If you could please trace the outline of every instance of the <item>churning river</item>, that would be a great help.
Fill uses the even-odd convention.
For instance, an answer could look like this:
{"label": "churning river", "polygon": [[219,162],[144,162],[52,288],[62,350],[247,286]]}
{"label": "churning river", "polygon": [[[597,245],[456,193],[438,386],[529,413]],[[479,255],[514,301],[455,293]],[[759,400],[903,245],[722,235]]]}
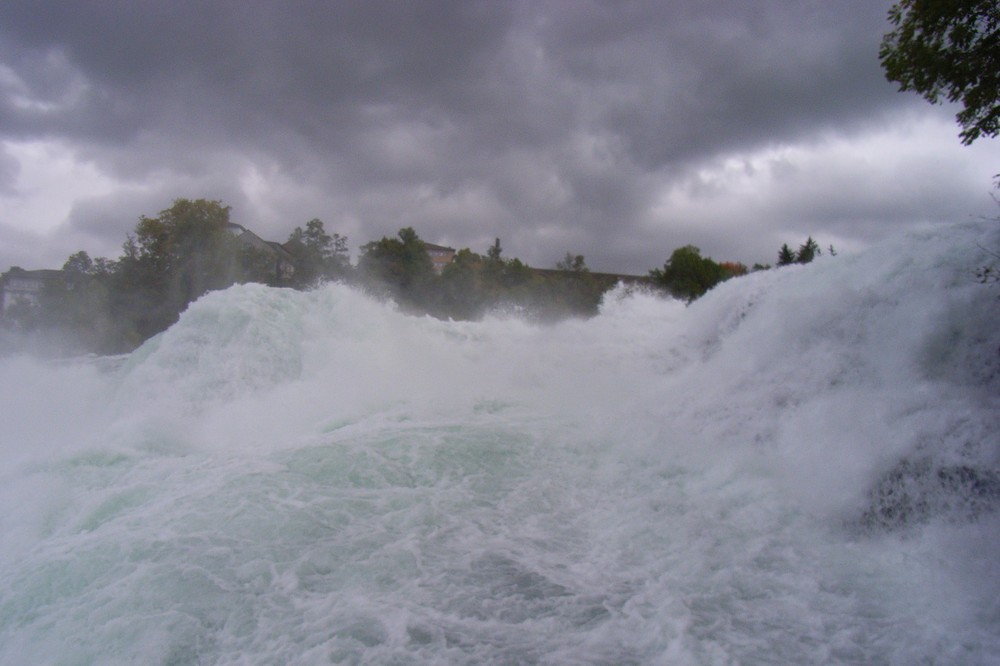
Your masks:
{"label": "churning river", "polygon": [[248,285],[210,294],[191,306],[176,325],[125,358],[46,362],[23,357],[0,358],[0,664],[144,664],[973,664],[1000,662],[1000,285],[980,284],[974,275],[1000,243],[995,223],[972,223],[911,234],[861,253],[751,275],[725,283],[690,306],[647,293],[611,292],[596,318],[542,327],[500,315],[473,324],[407,316],[344,286],[331,285],[306,293]]}

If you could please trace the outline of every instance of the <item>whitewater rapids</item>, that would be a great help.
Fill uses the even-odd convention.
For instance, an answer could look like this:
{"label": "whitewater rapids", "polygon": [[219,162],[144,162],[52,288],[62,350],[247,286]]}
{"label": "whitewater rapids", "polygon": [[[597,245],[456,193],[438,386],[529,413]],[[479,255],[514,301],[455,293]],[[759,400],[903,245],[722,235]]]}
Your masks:
{"label": "whitewater rapids", "polygon": [[0,359],[0,664],[144,664],[982,664],[1000,662],[1000,284],[980,284],[974,274],[1000,245],[996,222],[929,228],[863,252],[755,274],[724,283],[691,306],[641,292],[611,292],[596,318],[544,327],[499,316],[471,324],[408,316],[337,284],[306,293],[244,285],[208,295],[188,308],[179,323],[125,358],[52,363],[21,357]]}

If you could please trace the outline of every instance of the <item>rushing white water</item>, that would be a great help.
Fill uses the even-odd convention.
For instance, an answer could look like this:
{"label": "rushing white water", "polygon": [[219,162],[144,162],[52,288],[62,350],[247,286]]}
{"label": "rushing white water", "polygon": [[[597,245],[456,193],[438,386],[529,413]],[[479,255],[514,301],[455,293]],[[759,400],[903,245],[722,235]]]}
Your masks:
{"label": "rushing white water", "polygon": [[125,359],[49,364],[22,358],[0,360],[0,664],[512,664],[991,663],[1000,651],[1000,330],[1000,285],[979,285],[973,271],[990,260],[980,247],[1000,247],[995,225],[975,223],[913,234],[855,256],[823,257],[812,265],[763,272],[726,283],[689,307],[646,294],[611,293],[597,318],[540,327],[507,318],[460,324],[406,316],[339,285],[304,293],[247,286],[209,295],[190,307],[178,324]]}

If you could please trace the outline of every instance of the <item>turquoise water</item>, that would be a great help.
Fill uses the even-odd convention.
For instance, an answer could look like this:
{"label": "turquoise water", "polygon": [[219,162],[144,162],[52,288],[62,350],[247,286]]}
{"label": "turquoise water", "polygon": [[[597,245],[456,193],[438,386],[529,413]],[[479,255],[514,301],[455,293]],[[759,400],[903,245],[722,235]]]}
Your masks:
{"label": "turquoise water", "polygon": [[528,664],[995,663],[1000,652],[1000,521],[996,513],[1000,421],[997,287],[976,283],[977,245],[997,244],[991,224],[969,224],[901,238],[857,256],[843,256],[728,282],[690,307],[643,293],[614,292],[595,319],[542,327],[510,318],[463,324],[410,317],[338,285],[305,294],[248,285],[209,295],[189,308],[177,325],[128,357],[52,364],[24,358],[0,359],[0,501],[0,664]]}

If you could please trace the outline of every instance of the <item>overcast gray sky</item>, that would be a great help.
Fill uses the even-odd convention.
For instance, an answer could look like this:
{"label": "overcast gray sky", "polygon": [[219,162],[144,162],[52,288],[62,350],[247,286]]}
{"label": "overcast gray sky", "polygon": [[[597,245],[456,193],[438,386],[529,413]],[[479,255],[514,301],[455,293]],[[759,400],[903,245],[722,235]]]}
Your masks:
{"label": "overcast gray sky", "polygon": [[1000,170],[1000,141],[987,139],[962,147],[952,107],[936,107],[884,80],[876,55],[890,1],[864,0],[409,1],[5,0],[0,7],[0,269],[58,267],[75,250],[114,259],[141,214],[154,215],[179,197],[220,199],[233,207],[232,218],[268,239],[285,241],[292,229],[318,216],[329,231],[347,235],[351,249],[410,225],[427,241],[482,252],[499,236],[506,256],[550,268],[568,251],[584,254],[591,269],[640,274],[661,265],[675,247],[691,243],[718,260],[773,262],[781,242],[797,245],[808,235],[848,252],[912,225],[996,215],[992,176]]}

